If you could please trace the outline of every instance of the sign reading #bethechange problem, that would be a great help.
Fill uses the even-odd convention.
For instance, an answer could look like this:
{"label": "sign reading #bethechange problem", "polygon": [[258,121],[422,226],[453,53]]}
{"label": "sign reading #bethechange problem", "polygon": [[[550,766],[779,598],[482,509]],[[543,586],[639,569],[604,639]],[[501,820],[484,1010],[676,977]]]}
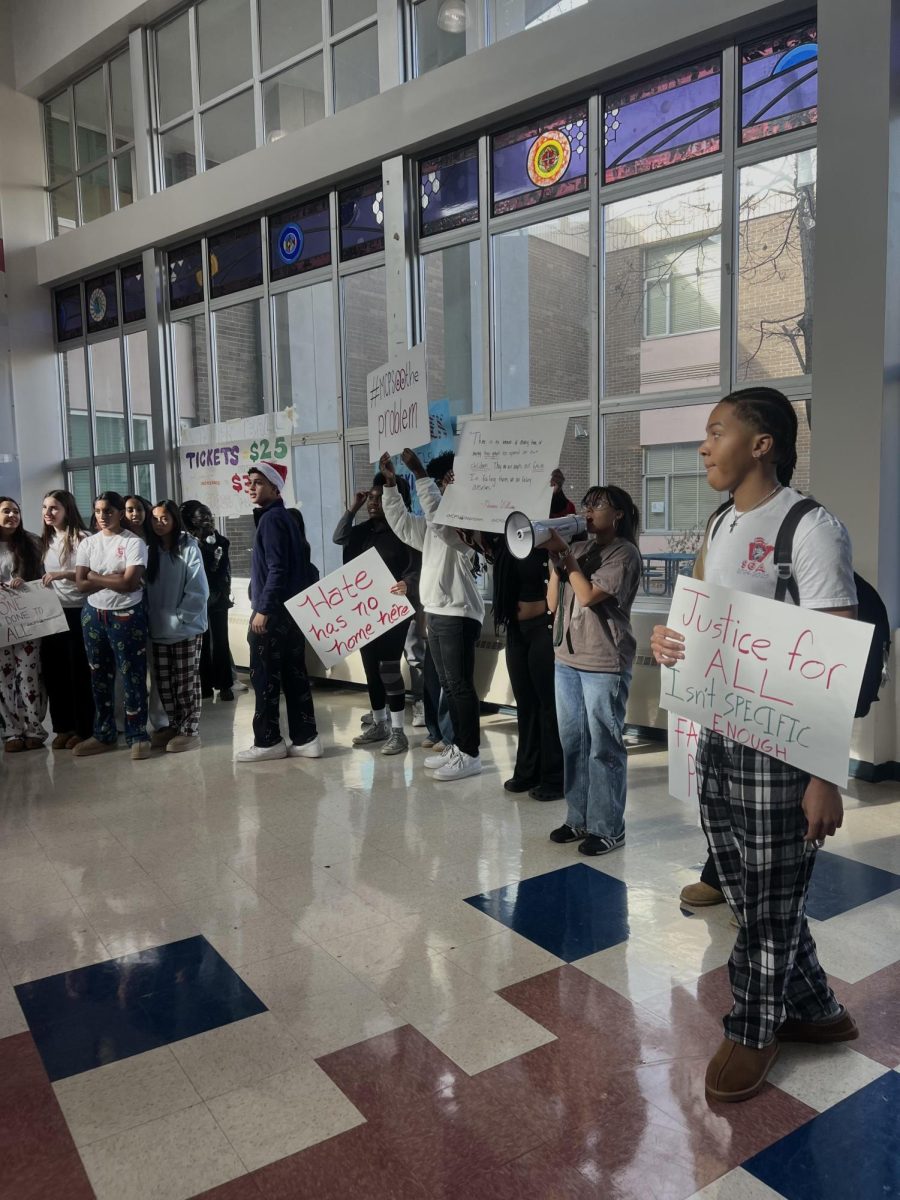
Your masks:
{"label": "sign reading #bethechange problem", "polygon": [[679,576],[667,624],[685,637],[685,658],[674,667],[661,668],[660,705],[729,739],[786,762],[810,774],[843,786],[847,784],[850,738],[857,700],[874,626]]}

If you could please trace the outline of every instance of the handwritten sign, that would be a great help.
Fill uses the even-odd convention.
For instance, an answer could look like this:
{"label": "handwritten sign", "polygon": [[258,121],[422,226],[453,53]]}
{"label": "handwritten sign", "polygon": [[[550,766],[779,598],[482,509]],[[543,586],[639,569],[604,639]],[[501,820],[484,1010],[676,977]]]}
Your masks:
{"label": "handwritten sign", "polygon": [[565,419],[553,416],[532,416],[515,422],[478,420],[466,422],[461,431],[459,448],[454,465],[455,482],[445,490],[435,519],[438,523],[493,532],[503,532],[507,516],[515,510],[535,519],[548,517],[551,498],[550,474],[558,465],[566,426]]}
{"label": "handwritten sign", "polygon": [[377,463],[384,453],[394,454],[405,448],[425,444],[429,439],[429,427],[424,342],[420,344],[367,375],[368,417],[369,444],[372,463]]}
{"label": "handwritten sign", "polygon": [[16,589],[0,587],[0,645],[14,645],[68,630],[68,625],[58,596],[52,588],[45,588],[40,582],[33,582]]}
{"label": "handwritten sign", "polygon": [[[454,424],[450,411],[449,400],[443,399],[429,403],[428,409],[429,417],[430,442],[420,447],[413,447],[425,468],[435,458],[445,453],[453,453],[455,449]],[[416,479],[408,470],[400,455],[395,455],[392,460],[397,478],[402,477],[409,483],[412,513],[423,516],[416,489]]]}
{"label": "handwritten sign", "polygon": [[413,615],[413,608],[403,596],[390,594],[395,580],[374,547],[288,601],[285,606],[324,665],[330,666],[375,640],[393,626]]}
{"label": "handwritten sign", "polygon": [[199,499],[219,517],[247,516],[253,509],[248,495],[250,469],[256,462],[269,461],[284,465],[289,473],[281,496],[288,508],[294,505],[290,450],[291,422],[284,413],[276,413],[182,430],[178,455],[183,499]]}
{"label": "handwritten sign", "polygon": [[669,712],[668,717],[668,789],[671,796],[696,808],[699,799],[696,766],[696,755],[701,726],[685,717]]}
{"label": "handwritten sign", "polygon": [[725,737],[844,787],[847,783],[851,727],[874,626],[678,576],[668,621],[669,626],[685,636],[685,659],[675,667],[661,669],[660,705]]}

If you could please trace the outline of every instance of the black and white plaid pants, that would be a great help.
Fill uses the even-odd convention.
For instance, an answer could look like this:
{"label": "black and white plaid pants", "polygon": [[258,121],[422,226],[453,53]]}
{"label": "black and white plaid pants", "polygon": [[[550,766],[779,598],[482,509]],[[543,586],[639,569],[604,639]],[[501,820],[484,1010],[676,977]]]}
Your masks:
{"label": "black and white plaid pants", "polygon": [[203,638],[199,636],[174,643],[152,642],[152,649],[154,672],[161,701],[171,727],[180,735],[193,736],[198,735],[201,706],[201,684],[199,666]]}
{"label": "black and white plaid pants", "polygon": [[815,843],[805,842],[806,820],[801,804],[809,776],[786,763],[704,730],[699,740],[696,760],[702,821],[726,899],[741,924],[729,963],[734,1008],[723,1022],[727,1038],[755,1048],[769,1044],[785,1018],[816,1022],[838,1014],[841,1010],[818,960],[805,913],[806,897],[816,855]]}

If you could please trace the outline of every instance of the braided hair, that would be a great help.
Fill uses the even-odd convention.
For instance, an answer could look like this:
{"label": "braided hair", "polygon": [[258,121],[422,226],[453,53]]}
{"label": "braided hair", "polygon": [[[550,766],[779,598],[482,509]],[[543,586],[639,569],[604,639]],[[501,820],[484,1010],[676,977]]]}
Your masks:
{"label": "braided hair", "polygon": [[762,386],[755,386],[749,388],[737,390],[724,397],[722,402],[732,405],[737,416],[746,426],[758,433],[771,436],[774,444],[772,455],[778,481],[782,486],[789,487],[797,461],[796,445],[798,430],[797,416],[792,404],[784,394],[776,389]]}

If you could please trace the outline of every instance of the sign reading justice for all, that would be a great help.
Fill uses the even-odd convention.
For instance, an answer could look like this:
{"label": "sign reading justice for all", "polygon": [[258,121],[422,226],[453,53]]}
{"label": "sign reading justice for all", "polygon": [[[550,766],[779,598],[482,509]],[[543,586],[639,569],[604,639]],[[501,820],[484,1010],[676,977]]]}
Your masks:
{"label": "sign reading justice for all", "polygon": [[850,736],[860,686],[874,626],[678,576],[667,625],[685,636],[684,661],[661,670],[660,705],[738,743],[786,762],[806,772],[842,786],[847,784]]}

